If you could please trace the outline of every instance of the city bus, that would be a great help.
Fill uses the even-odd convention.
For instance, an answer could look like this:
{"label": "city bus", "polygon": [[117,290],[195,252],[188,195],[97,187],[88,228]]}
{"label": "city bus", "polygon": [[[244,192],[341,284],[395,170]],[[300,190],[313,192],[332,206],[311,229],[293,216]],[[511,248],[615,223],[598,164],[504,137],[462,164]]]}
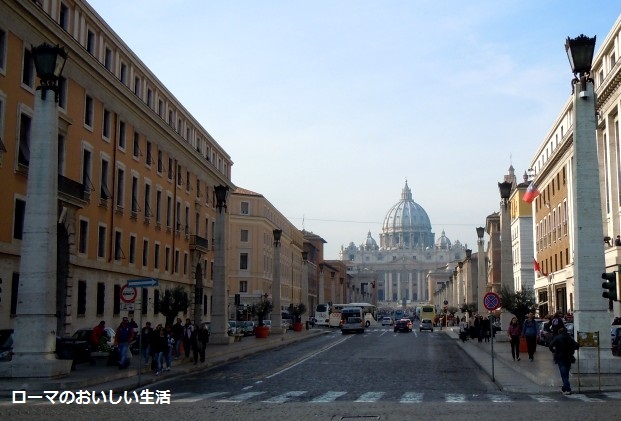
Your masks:
{"label": "city bus", "polygon": [[416,309],[419,320],[425,319],[429,319],[434,323],[436,317],[436,313],[435,306],[431,304],[423,304]]}
{"label": "city bus", "polygon": [[349,303],[347,304],[333,304],[329,318],[329,327],[339,328],[341,324],[341,310],[346,307],[360,307],[362,310],[365,327],[368,327],[373,324],[376,324],[378,319],[378,313],[377,308],[375,305],[368,303]]}
{"label": "city bus", "polygon": [[318,326],[329,326],[329,319],[331,310],[331,306],[327,303],[323,304],[318,304],[315,309],[315,316],[314,316],[316,320],[315,324]]}

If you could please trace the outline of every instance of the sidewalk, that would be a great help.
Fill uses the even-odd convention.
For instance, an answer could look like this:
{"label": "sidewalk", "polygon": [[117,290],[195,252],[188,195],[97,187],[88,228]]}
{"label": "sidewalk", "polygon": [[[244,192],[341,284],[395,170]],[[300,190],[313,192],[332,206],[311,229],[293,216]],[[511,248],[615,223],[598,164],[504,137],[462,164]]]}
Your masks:
{"label": "sidewalk", "polygon": [[[552,361],[552,354],[546,347],[538,345],[535,353],[533,362],[529,361],[527,353],[520,353],[521,361],[513,361],[510,345],[503,332],[498,333],[493,345],[494,351],[493,366],[492,364],[491,342],[479,342],[475,339],[463,342],[458,338],[459,327],[449,328],[442,330],[455,341],[469,357],[492,378],[492,367],[493,367],[493,378],[500,389],[514,392],[543,393],[558,392],[561,388],[561,381],[558,366]],[[577,366],[573,364],[570,375],[570,380],[573,392],[598,392],[598,374],[581,374],[578,378]],[[601,385],[601,391],[621,391],[621,374],[601,374],[599,381]]]}
{"label": "sidewalk", "polygon": [[294,342],[311,338],[327,331],[316,328],[299,332],[289,331],[283,334],[271,334],[268,338],[258,339],[253,336],[244,337],[241,341],[223,345],[207,344],[205,362],[194,365],[193,361],[180,359],[172,361],[172,367],[170,371],[164,371],[162,375],[156,377],[150,369],[150,364],[142,367],[142,375],[137,375],[141,356],[134,355],[130,367],[120,371],[117,366],[107,366],[105,360],[99,360],[95,366],[87,364],[79,364],[67,377],[59,379],[4,379],[0,384],[0,401],[12,397],[12,392],[16,390],[24,390],[31,394],[36,394],[45,390],[54,390],[58,391],[71,390],[109,391],[120,392],[129,390],[171,377],[189,373],[211,367],[269,349],[279,348]]}

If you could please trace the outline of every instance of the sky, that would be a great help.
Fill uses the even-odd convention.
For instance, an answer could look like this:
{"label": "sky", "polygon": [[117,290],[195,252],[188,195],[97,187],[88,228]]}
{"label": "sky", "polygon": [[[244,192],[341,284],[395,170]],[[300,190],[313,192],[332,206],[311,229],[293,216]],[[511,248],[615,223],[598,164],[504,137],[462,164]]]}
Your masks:
{"label": "sky", "polygon": [[325,239],[324,259],[337,259],[342,246],[363,244],[369,231],[378,243],[383,221],[390,208],[399,201],[406,179],[416,203],[425,208],[437,240],[444,230],[449,240],[476,247],[476,227],[485,225],[485,217],[500,209],[499,183],[512,165],[519,182],[571,93],[571,72],[564,46],[566,37],[597,36],[596,52],[621,13],[621,2],[614,0],[474,0],[466,1],[448,0],[315,0],[311,1],[241,0],[89,0],[92,7],[232,158],[232,183],[261,194],[298,228],[313,232]]}

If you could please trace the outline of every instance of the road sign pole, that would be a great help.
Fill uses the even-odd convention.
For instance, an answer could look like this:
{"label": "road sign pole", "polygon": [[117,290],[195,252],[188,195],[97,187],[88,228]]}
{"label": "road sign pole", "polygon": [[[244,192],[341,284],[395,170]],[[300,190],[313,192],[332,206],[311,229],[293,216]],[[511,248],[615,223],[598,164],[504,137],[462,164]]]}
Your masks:
{"label": "road sign pole", "polygon": [[495,382],[494,361],[494,348],[493,344],[494,342],[493,325],[493,316],[490,310],[489,318],[490,328],[491,340],[490,338],[491,350],[491,361],[492,377],[492,381]]}
{"label": "road sign pole", "polygon": [[[142,287],[141,289],[141,293],[139,323],[139,331],[138,329],[139,337],[139,350],[138,357],[139,361],[138,370],[138,387],[142,386],[141,385],[142,362],[142,339],[143,341],[142,334],[142,318],[144,302],[144,292]],[[131,353],[131,346],[130,351]]]}

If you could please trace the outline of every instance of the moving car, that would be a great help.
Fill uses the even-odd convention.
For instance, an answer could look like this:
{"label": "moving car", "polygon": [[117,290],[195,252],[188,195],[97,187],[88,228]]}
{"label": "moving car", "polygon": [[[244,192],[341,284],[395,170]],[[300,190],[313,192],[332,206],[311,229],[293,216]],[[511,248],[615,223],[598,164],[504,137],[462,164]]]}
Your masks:
{"label": "moving car", "polygon": [[384,326],[389,325],[387,326],[391,326],[393,325],[393,321],[391,317],[383,317],[381,321],[381,325]]}
{"label": "moving car", "polygon": [[430,330],[432,333],[433,331],[433,323],[431,319],[422,319],[420,323],[419,331],[428,330]]}
{"label": "moving car", "polygon": [[411,332],[412,330],[412,323],[410,319],[408,318],[402,318],[395,322],[394,327],[394,332],[403,331],[407,332]]}
{"label": "moving car", "polygon": [[348,317],[341,326],[342,335],[349,332],[364,333],[365,329],[365,325],[363,319],[360,317]]}

